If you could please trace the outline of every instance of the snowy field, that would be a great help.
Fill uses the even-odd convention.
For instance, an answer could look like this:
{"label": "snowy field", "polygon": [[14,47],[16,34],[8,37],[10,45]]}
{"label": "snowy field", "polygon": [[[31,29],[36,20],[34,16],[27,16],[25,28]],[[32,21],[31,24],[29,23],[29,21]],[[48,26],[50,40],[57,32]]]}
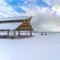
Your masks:
{"label": "snowy field", "polygon": [[30,38],[20,39],[0,39],[0,60],[60,60],[60,33],[54,33],[48,34],[45,36],[46,35],[41,36],[40,33],[36,33],[32,35],[34,36]]}

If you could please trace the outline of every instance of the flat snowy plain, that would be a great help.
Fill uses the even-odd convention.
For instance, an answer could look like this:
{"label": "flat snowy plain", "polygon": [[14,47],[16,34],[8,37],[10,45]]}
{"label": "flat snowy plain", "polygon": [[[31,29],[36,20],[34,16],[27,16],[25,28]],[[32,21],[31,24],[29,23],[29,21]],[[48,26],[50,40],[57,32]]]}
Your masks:
{"label": "flat snowy plain", "polygon": [[35,33],[34,32],[33,37],[29,38],[26,38],[22,39],[24,38],[20,39],[0,39],[0,60],[60,60],[60,33],[52,33],[48,34],[45,36],[44,34],[42,37],[40,33]]}

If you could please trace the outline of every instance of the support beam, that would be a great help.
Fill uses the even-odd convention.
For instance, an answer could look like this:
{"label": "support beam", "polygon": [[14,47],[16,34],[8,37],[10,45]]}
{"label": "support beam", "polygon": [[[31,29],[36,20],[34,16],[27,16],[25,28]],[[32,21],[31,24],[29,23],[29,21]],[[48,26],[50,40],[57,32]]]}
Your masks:
{"label": "support beam", "polygon": [[16,36],[16,32],[17,31],[13,30],[13,36]]}
{"label": "support beam", "polygon": [[30,30],[30,36],[32,36],[32,30]]}
{"label": "support beam", "polygon": [[7,33],[8,33],[8,37],[9,35],[9,29]]}
{"label": "support beam", "polygon": [[20,36],[20,30],[18,30],[18,36]]}

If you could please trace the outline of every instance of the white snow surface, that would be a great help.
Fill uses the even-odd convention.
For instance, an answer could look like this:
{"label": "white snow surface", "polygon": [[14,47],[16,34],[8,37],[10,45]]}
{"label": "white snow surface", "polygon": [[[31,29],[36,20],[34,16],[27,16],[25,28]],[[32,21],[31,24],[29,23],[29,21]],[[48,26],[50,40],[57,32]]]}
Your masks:
{"label": "white snow surface", "polygon": [[0,60],[60,60],[60,33],[55,33],[49,34],[45,36],[46,35],[41,36],[40,33],[35,33],[34,32],[33,37],[29,38],[15,39],[0,39]]}

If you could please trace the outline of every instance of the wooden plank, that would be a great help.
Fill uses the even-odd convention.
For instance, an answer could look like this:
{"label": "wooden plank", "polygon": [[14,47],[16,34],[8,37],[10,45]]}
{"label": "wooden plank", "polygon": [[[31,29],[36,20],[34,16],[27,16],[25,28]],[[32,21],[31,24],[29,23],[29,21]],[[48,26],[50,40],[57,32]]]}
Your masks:
{"label": "wooden plank", "polygon": [[27,22],[31,22],[30,21],[32,17],[25,19],[20,19],[12,20],[8,20],[0,21],[0,23],[10,23],[21,22],[25,22],[23,21]]}
{"label": "wooden plank", "polygon": [[0,23],[14,23],[17,22],[15,23],[19,22],[23,22],[25,20],[6,20],[4,21],[0,21]]}

